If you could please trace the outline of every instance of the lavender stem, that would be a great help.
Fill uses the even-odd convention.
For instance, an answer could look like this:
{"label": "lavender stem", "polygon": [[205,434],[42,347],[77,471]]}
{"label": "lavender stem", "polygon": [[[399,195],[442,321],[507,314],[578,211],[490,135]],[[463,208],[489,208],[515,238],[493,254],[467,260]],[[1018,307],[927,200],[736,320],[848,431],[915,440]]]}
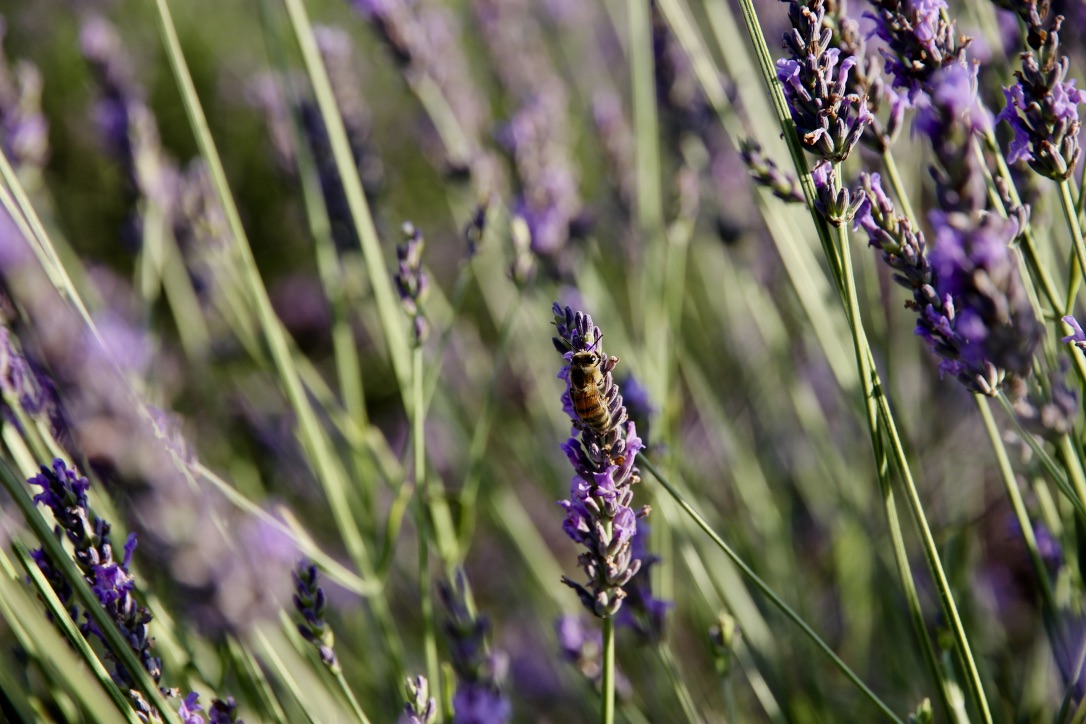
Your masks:
{"label": "lavender stem", "polygon": [[614,617],[610,616],[603,619],[603,652],[601,690],[601,724],[613,724],[615,709],[615,634]]}
{"label": "lavender stem", "polygon": [[1086,244],[1084,244],[1082,230],[1075,207],[1069,180],[1065,179],[1059,182],[1061,205],[1072,240],[1074,252],[1079,265],[1072,267],[1072,276],[1069,285],[1067,299],[1064,308],[1064,315],[1073,314],[1075,299],[1077,298],[1083,275],[1086,271]]}

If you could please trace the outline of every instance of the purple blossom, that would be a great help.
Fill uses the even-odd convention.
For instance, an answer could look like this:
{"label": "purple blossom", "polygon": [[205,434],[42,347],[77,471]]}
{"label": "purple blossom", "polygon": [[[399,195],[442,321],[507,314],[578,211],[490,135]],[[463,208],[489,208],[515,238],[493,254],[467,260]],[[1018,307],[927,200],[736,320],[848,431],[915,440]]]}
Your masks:
{"label": "purple blossom", "polygon": [[616,622],[634,631],[642,641],[653,643],[661,641],[664,634],[667,612],[674,607],[674,603],[656,598],[653,594],[651,582],[651,567],[661,561],[660,557],[648,552],[647,539],[649,535],[649,526],[641,525],[632,539],[633,555],[643,562],[641,568],[624,587],[627,595],[624,606],[620,609]]}
{"label": "purple blossom", "polygon": [[1082,349],[1086,349],[1086,334],[1074,316],[1067,315],[1062,317],[1062,321],[1072,329],[1073,334],[1061,338],[1061,342],[1074,344]]}
{"label": "purple blossom", "polygon": [[319,575],[316,565],[307,559],[301,559],[292,572],[294,584],[293,604],[303,621],[297,624],[298,633],[307,641],[316,647],[322,662],[332,673],[339,673],[340,667],[334,649],[334,637],[331,627],[325,622],[325,612],[327,600],[323,590],[319,585]]}
{"label": "purple blossom", "polygon": [[446,612],[444,627],[450,650],[450,659],[457,678],[457,689],[453,698],[454,722],[468,724],[500,724],[512,718],[511,705],[502,690],[502,683],[507,676],[508,659],[503,652],[487,649],[486,638],[490,625],[487,618],[477,615],[468,605],[469,595],[467,579],[458,569],[452,582],[440,584],[439,594]]}
{"label": "purple blossom", "polygon": [[182,701],[178,709],[178,714],[184,724],[204,724],[204,718],[197,713],[203,711],[203,707],[197,703],[199,695],[196,691],[192,691]]}
{"label": "purple blossom", "polygon": [[862,135],[872,117],[867,105],[867,98],[847,91],[849,73],[858,61],[850,56],[841,59],[841,49],[829,47],[833,32],[825,24],[825,0],[814,0],[809,5],[793,0],[788,0],[791,30],[784,35],[784,46],[790,56],[776,61],[777,78],[782,84],[792,117],[805,149],[821,159],[839,162],[845,160]]}
{"label": "purple blossom", "polygon": [[1007,121],[1014,131],[1014,138],[1010,145],[1007,160],[1012,163],[1023,159],[1039,174],[1058,181],[1068,179],[1077,165],[1081,151],[1078,141],[1080,123],[1077,106],[1086,101],[1086,92],[1075,88],[1075,79],[1068,80],[1069,58],[1060,55],[1059,32],[1063,16],[1057,16],[1037,54],[1032,51],[1022,54],[1022,70],[1014,72],[1019,83],[1003,89],[1007,104],[997,119]]}
{"label": "purple blossom", "polygon": [[405,222],[403,226],[404,241],[397,247],[398,272],[395,276],[395,283],[400,296],[402,306],[412,321],[415,345],[421,345],[428,336],[429,326],[421,305],[428,291],[428,277],[422,270],[422,255],[425,245],[424,239],[420,231],[409,222]]}
{"label": "purple blossom", "polygon": [[928,94],[919,98],[914,130],[930,138],[937,163],[930,170],[935,180],[939,206],[945,212],[977,213],[985,209],[987,202],[987,186],[984,172],[973,150],[973,136],[987,133],[991,128],[991,115],[980,103],[977,93],[977,68],[952,64],[945,69],[932,74],[928,79]]}
{"label": "purple blossom", "polygon": [[[584,606],[594,615],[602,618],[617,614],[627,593],[621,588],[640,570],[641,562],[634,554],[631,544],[637,530],[637,522],[647,511],[634,512],[632,486],[640,480],[635,457],[644,448],[634,423],[628,420],[625,406],[611,373],[618,359],[606,357],[601,346],[602,334],[589,315],[555,304],[552,309],[558,334],[552,341],[568,363],[558,375],[567,385],[561,401],[574,426],[574,434],[562,446],[576,473],[571,482],[570,498],[559,503],[567,513],[562,528],[572,540],[585,548],[578,560],[588,580],[585,586],[567,577],[562,580],[576,591]],[[572,403],[571,365],[575,354],[592,352],[599,368],[598,378],[591,381],[600,404],[608,405],[604,425],[591,426],[581,421]]]}
{"label": "purple blossom", "polygon": [[429,683],[426,677],[420,675],[413,678],[408,678],[405,685],[406,699],[403,715],[399,721],[403,724],[430,724],[436,720],[437,712],[436,700],[430,696]]}
{"label": "purple blossom", "polygon": [[[150,612],[137,604],[133,595],[134,585],[129,569],[136,543],[135,534],[130,534],[124,547],[125,556],[119,563],[114,559],[109,522],[94,515],[89,509],[87,494],[90,482],[57,458],[50,469],[42,465],[40,474],[29,479],[28,484],[42,488],[33,500],[48,507],[57,521],[56,534],[65,536],[72,545],[75,562],[105,611],[118,627],[150,676],[157,683],[161,676],[161,660],[150,653],[154,640],[149,635]],[[36,561],[66,605],[71,601],[71,588],[66,583],[57,588],[56,583],[61,576],[43,550],[34,555]],[[114,660],[114,680],[130,689],[136,686],[133,677],[121,663]],[[88,616],[80,628],[85,636],[95,635],[102,639],[101,632]]]}
{"label": "purple blossom", "polygon": [[867,197],[856,215],[855,225],[867,231],[870,245],[883,251],[883,260],[895,271],[894,280],[912,291],[912,299],[905,305],[918,313],[916,332],[941,359],[939,372],[954,376],[971,391],[994,396],[1008,373],[1027,376],[1042,330],[1033,313],[1018,273],[1017,262],[1009,245],[1018,225],[990,214],[933,213],[931,221],[936,231],[937,250],[928,253],[922,231],[914,231],[908,219],[897,216],[893,204],[882,188],[878,174],[860,176]]}
{"label": "purple blossom", "polygon": [[960,36],[948,17],[946,0],[870,0],[875,12],[864,14],[876,22],[871,34],[880,38],[887,46],[883,51],[886,69],[893,77],[893,87],[905,89],[905,97],[910,104],[916,104],[924,93],[930,92],[930,81],[934,75],[947,66],[966,64],[966,49],[973,39],[967,36]]}

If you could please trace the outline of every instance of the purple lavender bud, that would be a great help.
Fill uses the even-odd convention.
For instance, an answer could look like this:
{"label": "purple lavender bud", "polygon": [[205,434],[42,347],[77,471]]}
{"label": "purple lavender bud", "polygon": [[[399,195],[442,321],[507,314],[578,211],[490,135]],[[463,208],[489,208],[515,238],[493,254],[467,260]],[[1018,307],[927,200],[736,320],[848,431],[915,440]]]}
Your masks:
{"label": "purple lavender bud", "polygon": [[436,720],[437,710],[436,700],[430,696],[428,679],[420,675],[413,678],[408,678],[405,685],[406,699],[404,716],[399,720],[404,724],[431,724]]}
{"label": "purple lavender bud", "polygon": [[983,135],[991,129],[991,115],[980,103],[977,94],[977,66],[969,68],[957,65],[952,65],[944,70],[931,75],[929,79],[929,95],[919,99],[914,128],[927,136],[931,141],[937,163],[930,170],[935,181],[940,207],[947,212],[978,213],[987,207],[987,187],[984,170],[973,151],[972,139],[976,135]]}
{"label": "purple lavender bud", "polygon": [[203,711],[203,707],[197,702],[199,696],[198,692],[194,691],[188,694],[182,701],[178,709],[178,715],[184,724],[204,724],[204,719],[198,712]]}
{"label": "purple lavender bud", "polygon": [[568,363],[558,375],[568,383],[561,401],[581,437],[571,437],[562,447],[577,474],[572,478],[570,499],[558,502],[566,512],[563,529],[571,539],[585,548],[578,560],[588,579],[586,585],[564,578],[590,612],[599,617],[610,617],[618,612],[626,595],[622,587],[640,570],[641,562],[633,553],[631,542],[636,532],[638,515],[632,508],[632,486],[641,480],[634,461],[643,444],[632,421],[628,421],[626,408],[611,375],[618,358],[609,358],[602,352],[602,332],[594,325],[590,316],[555,303],[552,308],[558,336],[553,338],[554,345]]}
{"label": "purple lavender bud", "polygon": [[404,310],[412,320],[415,344],[420,345],[424,343],[428,335],[429,328],[421,304],[427,294],[429,282],[428,277],[422,270],[422,255],[425,244],[422,233],[409,222],[405,222],[402,228],[405,239],[397,248],[398,272],[395,276],[395,281]]}
{"label": "purple lavender bud", "polygon": [[[865,34],[861,32],[859,22],[855,19],[845,15],[846,3],[831,3],[829,8],[836,21],[833,45],[841,49],[843,54],[854,57],[857,61],[847,79],[846,91],[867,99],[867,106],[871,116],[861,140],[879,153],[885,153],[897,137],[902,126],[905,109],[908,103],[904,96],[894,91],[885,81],[882,73],[884,64],[882,56],[868,53]],[[878,119],[883,100],[887,102],[890,108],[885,125]]]}
{"label": "purple lavender bud", "polygon": [[832,163],[828,161],[820,161],[811,172],[816,192],[815,208],[832,226],[839,227],[852,221],[863,201],[863,189],[859,190],[854,200],[846,187],[837,188],[837,174]]}
{"label": "purple lavender bud", "polygon": [[[90,482],[57,458],[51,469],[43,466],[39,475],[29,479],[28,483],[43,489],[34,498],[34,503],[42,503],[48,507],[57,521],[56,534],[65,536],[72,545],[75,562],[105,611],[109,615],[140,660],[144,668],[157,684],[161,676],[161,660],[150,653],[154,640],[149,635],[150,612],[137,604],[133,596],[134,584],[129,569],[136,542],[135,534],[130,534],[124,547],[125,555],[119,564],[114,558],[109,523],[89,512],[87,494]],[[134,679],[124,666],[107,654],[114,664],[113,678],[121,685],[134,689]],[[102,633],[89,618],[80,627],[85,636],[95,635],[102,639]],[[39,567],[52,565],[43,552],[34,555]],[[56,591],[62,596],[70,596],[70,588],[64,586]],[[47,574],[52,582],[58,574],[51,575]]]}
{"label": "purple lavender bud", "polygon": [[228,696],[225,700],[219,699],[213,699],[212,704],[208,712],[209,716],[209,724],[244,724],[243,720],[237,718],[237,705],[233,696]]}
{"label": "purple lavender bud", "polygon": [[316,647],[322,662],[332,673],[338,674],[341,669],[334,651],[334,635],[331,628],[325,621],[324,617],[327,601],[323,590],[319,585],[317,565],[307,559],[301,559],[292,573],[294,584],[293,604],[302,619],[297,625],[297,630],[304,639]]}
{"label": "purple lavender bud", "polygon": [[1007,160],[1012,163],[1024,159],[1037,174],[1059,181],[1066,180],[1073,173],[1081,153],[1078,141],[1080,125],[1077,106],[1086,101],[1086,92],[1075,88],[1075,79],[1066,80],[1070,59],[1060,55],[1059,34],[1063,18],[1057,15],[1042,47],[1036,53],[1032,51],[1022,54],[1022,70],[1014,72],[1019,83],[1003,90],[1008,103],[997,118],[1010,124],[1015,134],[1010,146]]}
{"label": "purple lavender bud", "polygon": [[555,91],[545,96],[533,97],[518,109],[499,134],[499,140],[513,158],[520,182],[520,194],[516,206],[518,215],[525,220],[530,233],[532,253],[543,256],[553,256],[566,246],[581,210],[578,186],[564,141],[556,132],[561,127],[565,101],[561,93]]}
{"label": "purple lavender bud", "polygon": [[1028,376],[1034,352],[1042,334],[1024,290],[1010,243],[1016,231],[1016,224],[988,214],[971,215],[934,212],[932,218],[938,244],[935,251],[927,253],[923,233],[913,230],[908,219],[896,216],[892,203],[882,189],[877,174],[860,176],[867,197],[856,215],[856,225],[868,231],[870,245],[883,251],[883,259],[895,272],[894,280],[912,291],[913,297],[906,305],[918,313],[916,332],[941,359],[940,373],[952,375],[973,392],[994,396],[1008,372],[1021,376]]}
{"label": "purple lavender bud", "polygon": [[784,201],[792,203],[805,203],[805,198],[803,192],[794,176],[781,170],[774,161],[763,154],[761,146],[757,142],[745,138],[741,143],[741,154],[744,161],[750,170],[751,176],[756,183],[770,189],[774,196]]}
{"label": "purple lavender bud", "polygon": [[958,35],[952,21],[948,20],[946,0],[869,0],[876,11],[864,15],[875,21],[874,34],[886,43],[887,48],[882,51],[886,61],[886,69],[893,75],[893,88],[904,88],[909,103],[915,104],[922,94],[928,92],[931,77],[947,66],[966,64],[965,51],[973,38]]}
{"label": "purple lavender bud", "polygon": [[1066,360],[1061,360],[1061,368],[1050,373],[1047,387],[1032,390],[1025,396],[1015,401],[1014,406],[1015,415],[1027,430],[1048,440],[1055,441],[1072,431],[1080,410],[1078,395],[1065,381],[1066,368]]}
{"label": "purple lavender bud", "polygon": [[[954,306],[953,325],[960,342],[958,362],[971,372],[991,364],[1025,378],[1029,374],[1035,350],[1043,334],[1043,329],[1036,319],[1018,271],[1018,261],[1010,244],[1018,231],[1014,220],[1003,220],[991,214],[982,215],[979,219],[933,212],[931,221],[936,230],[936,245],[930,257],[940,295],[952,297]],[[949,370],[960,376],[961,368],[951,364]]]}
{"label": "purple lavender bud", "polygon": [[439,588],[439,595],[446,612],[444,627],[450,650],[450,661],[457,677],[457,688],[453,700],[454,722],[468,724],[498,724],[509,720],[512,715],[511,705],[502,691],[502,683],[507,674],[508,660],[502,652],[488,651],[486,637],[489,630],[489,621],[484,617],[476,615],[468,603],[470,596],[467,579],[459,569],[451,583],[442,582]]}
{"label": "purple lavender bud", "polygon": [[1072,328],[1073,334],[1061,338],[1061,342],[1066,343],[1071,343],[1077,346],[1081,349],[1086,349],[1086,334],[1078,322],[1073,316],[1068,315],[1061,318],[1063,322]]}
{"label": "purple lavender bud", "polygon": [[825,0],[814,0],[807,6],[796,0],[788,0],[791,31],[784,35],[784,46],[790,56],[777,61],[777,78],[781,83],[796,128],[805,149],[821,159],[839,162],[845,160],[862,135],[871,118],[866,97],[847,92],[849,73],[857,61],[851,56],[841,59],[841,49],[829,47],[833,32],[825,26]]}

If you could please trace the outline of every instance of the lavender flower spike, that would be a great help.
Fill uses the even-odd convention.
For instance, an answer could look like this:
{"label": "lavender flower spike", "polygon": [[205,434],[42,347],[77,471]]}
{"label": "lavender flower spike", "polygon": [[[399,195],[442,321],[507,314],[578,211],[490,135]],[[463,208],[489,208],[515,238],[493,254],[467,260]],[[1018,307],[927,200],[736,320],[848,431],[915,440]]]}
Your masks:
{"label": "lavender flower spike", "polygon": [[[87,499],[88,481],[66,465],[63,460],[55,459],[52,468],[42,466],[40,474],[28,480],[29,484],[43,488],[34,498],[34,502],[46,504],[57,521],[56,534],[65,536],[73,547],[75,561],[104,609],[114,621],[152,679],[157,683],[161,676],[161,659],[152,655],[153,638],[149,636],[149,625],[153,615],[145,608],[137,605],[133,595],[134,585],[129,569],[136,544],[136,534],[129,535],[124,546],[124,558],[119,562],[114,559],[110,523],[90,512]],[[32,555],[63,601],[69,605],[72,595],[71,588],[64,583],[59,589],[56,584],[61,577],[43,550],[39,549]],[[118,683],[135,691],[135,679],[120,662],[115,661],[113,677]],[[90,619],[80,626],[83,635],[103,636]]]}
{"label": "lavender flower spike", "polygon": [[318,584],[318,569],[314,563],[303,558],[292,573],[294,588],[293,602],[296,609],[303,619],[296,627],[303,638],[317,647],[322,661],[333,673],[339,673],[340,667],[334,649],[334,635],[324,618],[327,600],[323,591]]}
{"label": "lavender flower spike", "polygon": [[892,202],[882,188],[878,174],[860,175],[867,196],[854,221],[868,233],[870,245],[883,251],[883,259],[896,273],[893,280],[913,291],[913,298],[905,305],[918,313],[916,334],[927,340],[933,352],[941,358],[940,373],[953,375],[972,392],[995,396],[1008,373],[1023,377],[1029,374],[1033,354],[1042,333],[1026,297],[1009,244],[1016,231],[1016,223],[987,214],[933,213],[932,220],[939,243],[936,252],[927,253],[922,231],[914,231],[908,219],[897,216]]}
{"label": "lavender flower spike", "polygon": [[431,724],[435,721],[437,713],[436,700],[430,696],[428,679],[420,675],[415,677],[407,679],[405,687],[406,699],[404,712],[399,721],[403,724]]}
{"label": "lavender flower spike", "polygon": [[777,78],[782,84],[792,117],[806,150],[822,159],[837,162],[844,161],[863,134],[865,127],[872,119],[865,97],[846,91],[850,71],[857,62],[852,56],[841,59],[841,50],[829,47],[833,33],[825,24],[825,0],[813,0],[808,6],[796,0],[790,0],[789,14],[792,30],[784,35],[784,46],[791,57],[777,60]]}
{"label": "lavender flower spike", "polygon": [[570,538],[585,547],[578,560],[588,579],[585,586],[566,577],[562,580],[577,592],[585,608],[600,619],[615,616],[627,594],[623,588],[641,568],[641,561],[633,555],[632,540],[637,530],[637,518],[647,515],[647,508],[635,513],[632,507],[632,486],[641,480],[634,462],[643,444],[631,422],[611,373],[618,360],[604,355],[601,344],[602,334],[589,315],[555,304],[553,310],[558,335],[552,341],[568,363],[557,375],[568,384],[562,398],[563,406],[581,437],[572,436],[562,447],[574,468],[570,498],[558,502],[567,511],[563,528]]}
{"label": "lavender flower spike", "polygon": [[1024,159],[1037,174],[1059,181],[1069,178],[1077,165],[1081,151],[1078,140],[1080,125],[1077,106],[1086,101],[1086,91],[1075,88],[1075,80],[1066,80],[1069,64],[1068,56],[1061,56],[1058,33],[1064,17],[1057,15],[1037,56],[1032,51],[1022,54],[1022,71],[1014,71],[1019,83],[1004,89],[1007,105],[997,118],[1007,121],[1014,130],[1015,136],[1010,146],[1007,160],[1012,163]]}
{"label": "lavender flower spike", "polygon": [[502,693],[501,685],[508,668],[508,659],[503,652],[487,650],[486,637],[490,622],[484,617],[476,615],[469,605],[469,594],[467,581],[462,571],[457,571],[454,581],[440,585],[439,594],[446,611],[445,630],[449,642],[451,664],[456,673],[458,684],[453,700],[454,724],[500,724],[509,720],[512,715],[509,699]]}
{"label": "lavender flower spike", "polygon": [[404,241],[397,247],[398,269],[395,280],[403,308],[412,319],[415,345],[420,345],[428,338],[429,327],[421,305],[428,290],[428,277],[422,270],[422,255],[425,244],[422,233],[409,222],[405,222],[403,226]]}
{"label": "lavender flower spike", "polygon": [[966,49],[973,38],[958,35],[953,22],[948,20],[946,0],[869,0],[876,11],[865,15],[876,22],[873,34],[885,42],[887,47],[883,52],[886,62],[886,69],[893,77],[893,87],[906,89],[907,100],[915,104],[923,94],[930,92],[930,80],[940,69],[952,65],[966,65]]}

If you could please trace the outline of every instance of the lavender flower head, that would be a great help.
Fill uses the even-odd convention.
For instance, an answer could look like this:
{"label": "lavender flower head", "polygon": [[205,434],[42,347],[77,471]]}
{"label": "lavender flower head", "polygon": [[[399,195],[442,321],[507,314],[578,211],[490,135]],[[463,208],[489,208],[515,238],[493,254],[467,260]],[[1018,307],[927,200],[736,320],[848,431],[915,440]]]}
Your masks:
{"label": "lavender flower head", "polygon": [[984,171],[973,149],[972,136],[985,134],[992,129],[991,115],[978,99],[977,66],[953,65],[931,76],[929,83],[929,93],[917,102],[919,108],[914,123],[914,130],[926,135],[931,141],[937,163],[930,170],[936,184],[936,192],[940,207],[945,211],[955,211],[971,214],[984,210],[987,202],[987,188]]}
{"label": "lavender flower head", "polygon": [[852,56],[842,59],[839,48],[831,48],[832,31],[825,25],[825,0],[814,0],[806,6],[797,0],[786,0],[790,3],[789,14],[792,30],[784,35],[784,46],[790,57],[777,60],[777,78],[782,84],[792,117],[806,150],[822,159],[838,162],[844,161],[861,137],[867,124],[872,118],[867,106],[867,98],[847,91],[849,72],[857,62]]}
{"label": "lavender flower head", "polygon": [[424,239],[420,231],[409,222],[405,222],[403,226],[404,241],[397,247],[398,269],[395,280],[403,308],[412,319],[415,345],[420,345],[427,339],[429,327],[421,305],[427,293],[429,284],[428,277],[422,270],[422,255],[425,245]]}
{"label": "lavender flower head", "polygon": [[[641,480],[635,464],[637,453],[644,447],[633,422],[627,419],[627,412],[611,373],[618,359],[604,356],[601,344],[602,334],[589,315],[555,304],[553,310],[558,335],[552,341],[567,363],[558,375],[568,384],[562,398],[563,406],[581,437],[571,436],[562,447],[574,468],[570,499],[559,501],[567,515],[562,528],[572,540],[585,547],[578,560],[588,579],[585,586],[566,577],[562,580],[577,592],[585,608],[599,618],[611,617],[618,612],[627,593],[623,588],[641,567],[641,561],[633,555],[632,540],[637,530],[637,519],[648,514],[647,508],[636,513],[631,506],[633,496],[632,485]],[[580,389],[585,370],[573,371],[574,359],[579,366],[585,359],[576,355],[587,352],[594,353],[597,361],[592,378]],[[592,401],[594,424],[588,424],[576,408],[584,407],[586,401]]]}
{"label": "lavender flower head", "polygon": [[883,260],[896,272],[894,280],[914,293],[906,306],[919,314],[915,333],[926,340],[933,352],[941,358],[940,373],[953,375],[972,392],[995,396],[1008,372],[1024,377],[1029,373],[1032,357],[1042,332],[1024,291],[1010,243],[1017,230],[1017,223],[986,214],[972,216],[956,213],[933,212],[932,219],[938,247],[927,253],[923,232],[913,229],[908,219],[896,215],[895,207],[881,186],[879,174],[860,175],[866,195],[854,222],[868,233],[870,245],[883,251]]}
{"label": "lavender flower head", "polygon": [[486,637],[490,623],[485,617],[477,615],[469,605],[469,594],[467,581],[462,571],[457,571],[453,582],[441,584],[439,594],[446,611],[445,632],[449,643],[451,664],[457,676],[457,687],[453,700],[454,724],[498,724],[510,720],[512,713],[510,702],[502,692],[501,686],[508,670],[508,660],[503,652],[487,650]]}
{"label": "lavender flower head", "polygon": [[317,647],[322,662],[332,673],[339,673],[340,667],[334,649],[334,634],[324,618],[327,601],[325,594],[318,581],[318,570],[315,564],[307,559],[301,559],[292,573],[294,584],[293,604],[295,608],[302,618],[302,622],[297,624],[297,630],[304,639]]}
{"label": "lavender flower head", "polygon": [[[109,522],[95,516],[89,511],[87,493],[89,481],[67,466],[63,460],[55,459],[51,468],[42,466],[40,474],[29,479],[28,484],[42,488],[33,501],[44,504],[52,513],[57,522],[55,533],[59,538],[62,534],[72,545],[76,564],[105,611],[116,624],[150,676],[157,683],[161,676],[161,660],[150,652],[155,640],[149,636],[149,625],[153,617],[147,609],[138,605],[133,595],[134,585],[129,569],[136,544],[136,534],[129,535],[124,546],[124,559],[119,562],[114,559]],[[33,553],[36,562],[65,605],[71,605],[72,591],[42,548]],[[113,679],[123,686],[135,690],[135,679],[119,661],[114,660]],[[89,618],[79,627],[85,636],[94,635],[104,639],[100,630]]]}
{"label": "lavender flower head", "polygon": [[1086,101],[1086,91],[1075,88],[1075,79],[1067,80],[1069,58],[1060,55],[1058,32],[1064,18],[1057,15],[1043,45],[1036,55],[1031,51],[1022,54],[1022,70],[1014,71],[1019,83],[1003,89],[1007,104],[998,117],[1013,128],[1015,136],[1010,145],[1007,161],[1011,163],[1024,159],[1037,174],[1059,181],[1066,180],[1073,173],[1081,154],[1078,138],[1080,123],[1077,106]]}
{"label": "lavender flower head", "polygon": [[973,39],[967,36],[958,36],[953,22],[948,20],[946,0],[869,0],[876,12],[864,14],[876,22],[872,33],[886,43],[887,48],[883,50],[887,70],[893,77],[893,88],[905,88],[907,101],[915,104],[924,93],[929,92],[931,78],[942,68],[952,65],[964,65],[966,61],[965,51]]}
{"label": "lavender flower head", "polygon": [[420,675],[412,678],[408,678],[405,685],[406,701],[403,714],[400,719],[401,724],[431,724],[436,720],[437,710],[436,700],[430,696],[428,679]]}
{"label": "lavender flower head", "polygon": [[[218,699],[214,699],[210,708],[207,712],[209,724],[245,724],[242,720],[236,718],[236,704],[233,697],[228,697],[225,701]],[[198,703],[199,693],[193,690],[182,701],[178,709],[178,715],[184,724],[204,724],[204,718],[199,714],[204,708]]]}

